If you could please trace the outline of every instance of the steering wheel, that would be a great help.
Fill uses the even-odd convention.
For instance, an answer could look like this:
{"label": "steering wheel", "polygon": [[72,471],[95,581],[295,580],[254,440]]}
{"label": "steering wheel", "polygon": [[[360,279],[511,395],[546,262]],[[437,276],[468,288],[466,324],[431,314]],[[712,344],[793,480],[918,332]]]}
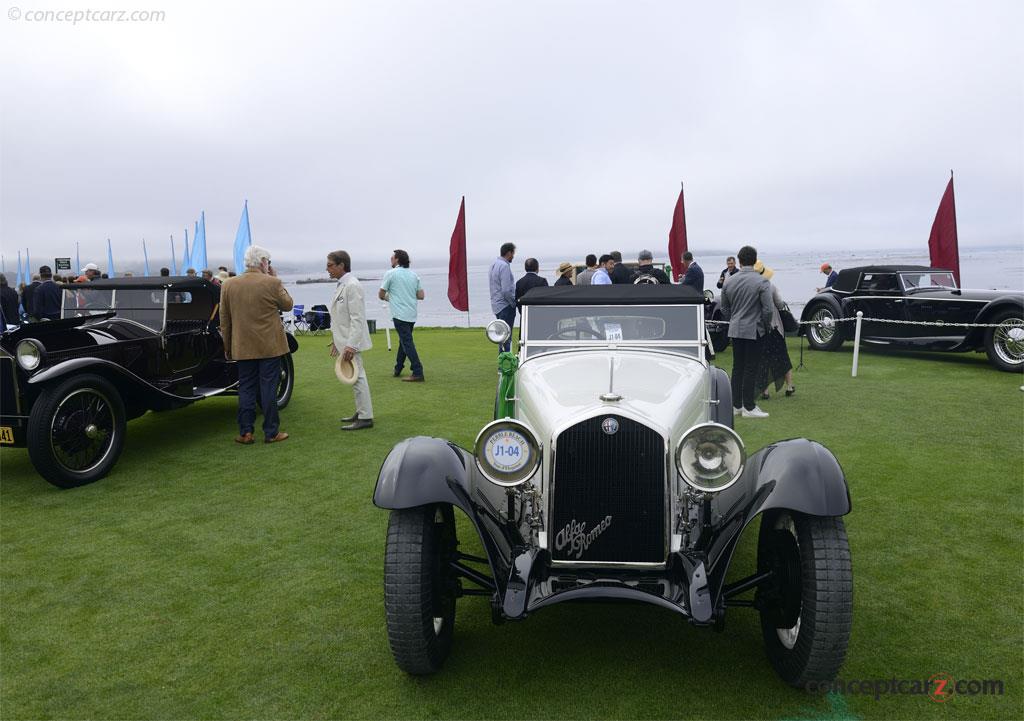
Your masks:
{"label": "steering wheel", "polygon": [[[553,333],[547,337],[547,340],[581,340],[581,333],[588,336],[599,339],[604,339],[603,334],[592,329],[586,326],[579,326],[572,328],[567,328]],[[575,333],[575,339],[569,336]]]}

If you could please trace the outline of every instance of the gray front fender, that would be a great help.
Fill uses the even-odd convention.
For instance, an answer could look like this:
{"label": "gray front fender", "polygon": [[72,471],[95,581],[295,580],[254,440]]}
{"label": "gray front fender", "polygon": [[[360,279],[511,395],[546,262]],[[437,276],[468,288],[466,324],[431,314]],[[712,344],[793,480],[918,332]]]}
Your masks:
{"label": "gray front fender", "polygon": [[740,479],[714,499],[716,520],[708,548],[709,571],[716,598],[727,571],[732,555],[741,532],[757,515],[771,509],[786,509],[814,516],[843,516],[851,511],[851,502],[845,476],[835,456],[821,444],[805,439],[793,439],[775,443],[762,449],[749,458]]}
{"label": "gray front fender", "polygon": [[524,543],[502,521],[497,510],[478,494],[473,493],[471,475],[475,469],[472,456],[464,450],[442,439],[418,436],[399,442],[387,456],[380,470],[373,500],[378,508],[396,510],[438,503],[447,503],[458,507],[469,517],[476,529],[487,554],[493,577],[500,592],[504,593],[510,567],[513,547]]}

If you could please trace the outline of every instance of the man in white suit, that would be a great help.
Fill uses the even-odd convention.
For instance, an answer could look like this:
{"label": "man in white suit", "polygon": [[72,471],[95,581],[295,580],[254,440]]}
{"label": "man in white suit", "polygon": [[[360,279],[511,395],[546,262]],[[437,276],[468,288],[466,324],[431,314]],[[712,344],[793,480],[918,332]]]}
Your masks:
{"label": "man in white suit", "polygon": [[373,411],[368,383],[360,353],[373,347],[367,329],[364,292],[357,278],[351,271],[351,257],[346,251],[340,250],[328,254],[326,268],[331,278],[339,279],[329,307],[333,341],[330,347],[331,356],[336,357],[340,354],[344,360],[351,360],[358,374],[354,389],[356,412],[353,416],[342,419],[342,430],[350,431],[373,427]]}

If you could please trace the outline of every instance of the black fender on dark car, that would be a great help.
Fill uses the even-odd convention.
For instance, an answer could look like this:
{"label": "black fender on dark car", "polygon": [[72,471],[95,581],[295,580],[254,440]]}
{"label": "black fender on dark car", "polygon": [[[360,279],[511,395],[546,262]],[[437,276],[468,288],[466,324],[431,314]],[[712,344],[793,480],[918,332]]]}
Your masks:
{"label": "black fender on dark car", "polygon": [[807,331],[808,326],[803,324],[811,319],[810,318],[816,307],[822,304],[826,304],[833,312],[838,317],[843,317],[843,309],[842,304],[835,294],[830,292],[824,292],[816,295],[807,302],[802,311],[800,319],[801,325],[797,331],[797,335],[805,335]]}
{"label": "black fender on dark car", "polygon": [[159,410],[178,407],[196,399],[180,396],[158,389],[119,364],[104,359],[84,357],[63,361],[35,374],[27,380],[30,385],[38,387],[52,383],[69,375],[87,372],[94,373],[107,379],[116,387],[125,403],[129,418],[141,415],[147,410]]}
{"label": "black fender on dark car", "polygon": [[509,574],[509,560],[512,556],[512,547],[523,540],[507,537],[508,529],[499,516],[499,512],[481,496],[474,496],[471,477],[475,470],[473,457],[463,449],[445,440],[431,437],[418,436],[403,440],[393,447],[381,467],[373,497],[374,506],[388,510],[398,510],[439,503],[451,504],[461,509],[472,522],[486,551],[493,578],[502,593]]}
{"label": "black fender on dark car", "polygon": [[716,496],[715,507],[722,520],[716,522],[707,549],[707,565],[712,598],[717,599],[728,570],[735,547],[744,528],[758,515],[773,509],[784,509],[812,516],[835,517],[848,514],[852,506],[846,479],[838,460],[827,448],[816,442],[801,438],[777,442],[762,449],[749,458],[740,478],[735,484]]}
{"label": "black fender on dark car", "polygon": [[[1024,302],[1019,295],[1008,294],[994,299],[981,308],[974,322],[980,324],[998,322],[996,318],[1008,310],[1018,311],[1024,318]],[[984,347],[986,335],[989,329],[985,328],[970,328],[962,344],[965,348],[979,349]]]}

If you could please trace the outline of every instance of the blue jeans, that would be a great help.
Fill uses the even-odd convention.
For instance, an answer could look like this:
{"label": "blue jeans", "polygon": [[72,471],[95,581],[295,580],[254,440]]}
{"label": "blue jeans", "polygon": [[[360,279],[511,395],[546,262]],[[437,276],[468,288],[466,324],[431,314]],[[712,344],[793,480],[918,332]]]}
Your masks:
{"label": "blue jeans", "polygon": [[[510,331],[514,328],[514,326],[516,315],[516,305],[511,305],[504,308],[496,314],[496,318],[504,321],[508,324]],[[510,335],[509,340],[505,343],[499,346],[498,353],[509,351],[511,346],[511,332]]]}
{"label": "blue jeans", "polygon": [[237,361],[239,384],[239,396],[238,425],[242,435],[253,432],[256,414],[257,394],[259,395],[264,418],[262,427],[265,438],[271,438],[277,435],[279,428],[279,416],[277,402],[277,392],[280,378],[281,362],[280,357]]}
{"label": "blue jeans", "polygon": [[408,358],[413,376],[423,377],[423,369],[413,339],[414,322],[408,322],[396,318],[392,320],[399,340],[395,368],[395,374],[400,373],[404,367],[406,358]]}

